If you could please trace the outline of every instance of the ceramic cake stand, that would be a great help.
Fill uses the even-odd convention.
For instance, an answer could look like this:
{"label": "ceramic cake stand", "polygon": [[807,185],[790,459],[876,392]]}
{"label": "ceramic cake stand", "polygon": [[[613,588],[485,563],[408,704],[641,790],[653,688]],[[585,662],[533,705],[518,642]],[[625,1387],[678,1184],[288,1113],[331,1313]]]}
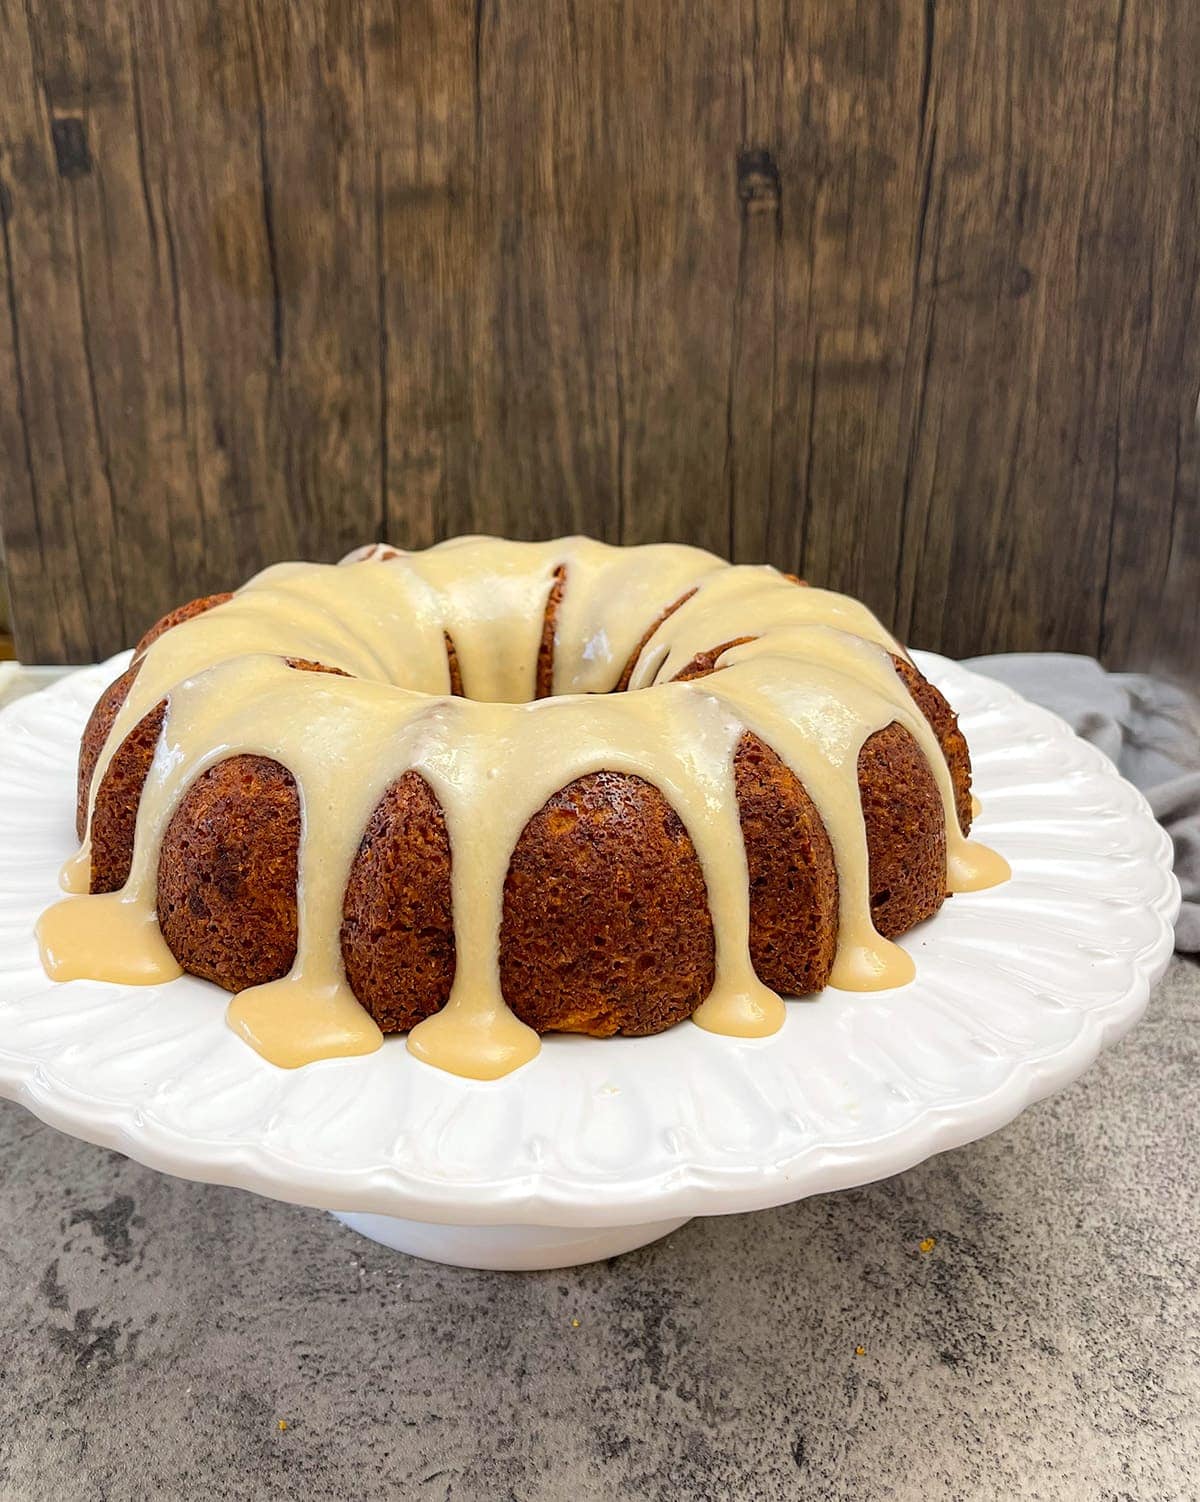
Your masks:
{"label": "ceramic cake stand", "polygon": [[421,1064],[394,1038],[375,1054],[284,1071],[266,1063],[225,1026],[226,994],[191,977],[141,989],[87,981],[53,984],[42,973],[32,931],[40,911],[57,898],[56,873],[71,849],[78,736],[95,699],[128,657],[85,669],[0,713],[0,1089],[52,1125],[161,1170],[330,1210],[355,1230],[402,1251],[448,1263],[487,1268],[546,1268],[604,1258],[664,1236],[692,1216],[754,1210],[884,1177],[1003,1126],[1027,1105],[1070,1081],[1138,1019],[1169,957],[1178,899],[1169,843],[1140,794],[1059,719],[948,660],[919,653],[916,661],[959,710],[974,761],[980,836],[1011,861],[1011,883],[948,901],[940,915],[901,940],[916,958],[917,981],[899,990],[863,995],[828,989],[817,999],[791,1002],[782,1032],[765,1040],[717,1037],[687,1023],[653,1039],[547,1038],[536,1061],[499,1082],[466,1081]]}

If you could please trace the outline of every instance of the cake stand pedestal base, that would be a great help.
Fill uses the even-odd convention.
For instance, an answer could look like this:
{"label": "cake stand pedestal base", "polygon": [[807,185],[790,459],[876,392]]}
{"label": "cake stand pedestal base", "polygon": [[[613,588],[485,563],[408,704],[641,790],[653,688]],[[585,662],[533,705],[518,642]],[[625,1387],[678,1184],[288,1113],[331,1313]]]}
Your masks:
{"label": "cake stand pedestal base", "polygon": [[685,1224],[687,1217],[628,1226],[578,1229],[532,1225],[458,1226],[419,1222],[367,1213],[333,1212],[344,1225],[378,1243],[419,1258],[450,1265],[483,1270],[541,1270],[574,1266],[613,1257],[666,1236]]}

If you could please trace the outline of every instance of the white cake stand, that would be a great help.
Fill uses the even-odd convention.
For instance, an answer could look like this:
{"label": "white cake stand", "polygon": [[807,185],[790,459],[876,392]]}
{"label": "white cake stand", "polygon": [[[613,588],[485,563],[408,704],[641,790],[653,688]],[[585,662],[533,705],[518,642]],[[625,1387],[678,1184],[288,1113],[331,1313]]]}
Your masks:
{"label": "white cake stand", "polygon": [[917,959],[917,981],[904,989],[861,996],[828,989],[817,999],[792,1003],[782,1032],[764,1041],[719,1038],[687,1023],[651,1040],[548,1037],[536,1061],[500,1082],[469,1082],[420,1064],[396,1038],[373,1055],[283,1071],[263,1061],[225,1027],[225,993],[192,977],[148,988],[46,980],[32,935],[37,914],[57,897],[56,871],[70,852],[78,735],[100,690],[128,661],[123,654],[0,711],[0,1088],[53,1126],[165,1171],[330,1210],[355,1230],[406,1253],[458,1265],[505,1269],[567,1266],[617,1254],[667,1234],[692,1216],[754,1210],[884,1177],[1003,1126],[1028,1104],[1069,1082],[1138,1018],[1171,953],[1179,895],[1168,841],[1140,794],[1059,719],[946,659],[917,653],[919,664],[958,708],[971,746],[982,812],[977,832],[1009,857],[1014,879],[1000,889],[953,898],[938,917],[902,940]]}

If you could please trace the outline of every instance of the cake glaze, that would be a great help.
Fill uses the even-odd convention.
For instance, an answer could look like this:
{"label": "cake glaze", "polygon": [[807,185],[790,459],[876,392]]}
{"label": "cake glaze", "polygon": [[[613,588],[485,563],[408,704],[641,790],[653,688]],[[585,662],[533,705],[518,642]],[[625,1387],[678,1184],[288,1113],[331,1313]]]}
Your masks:
{"label": "cake glaze", "polygon": [[[371,942],[390,942],[388,913],[347,949],[353,895],[372,859],[371,829],[398,817],[424,829],[425,849],[448,865],[449,911],[423,928],[451,952],[448,997],[410,1028],[408,1048],[428,1062],[474,1078],[497,1078],[537,1053],[537,1029],[520,1018],[522,973],[501,944],[532,828],[606,819],[630,792],[645,830],[691,852],[699,883],[683,945],[688,954],[711,945],[711,985],[700,979],[674,1008],[617,1023],[565,1009],[531,1018],[539,1030],[654,1031],[687,1014],[710,1031],[762,1037],[782,1025],[784,1003],[755,970],[748,850],[769,861],[771,838],[745,839],[748,780],[791,778],[790,806],[811,804],[810,842],[827,842],[834,904],[833,954],[824,978],[850,991],[902,984],[913,975],[909,956],[879,931],[860,764],[870,749],[913,747],[932,781],[939,828],[917,830],[922,852],[943,851],[944,883],[911,917],[925,917],[943,894],[991,885],[1008,874],[1001,858],[970,840],[967,757],[945,754],[957,732],[945,707],[869,610],[847,597],[800,585],[771,568],[730,565],[700,550],[669,544],[619,549],[578,537],[537,544],[464,537],[417,554],[372,546],[338,565],[277,564],[232,594],[183,607],[143,639],[130,671],[102,698],[81,752],[82,847],[63,875],[69,890],[92,890],[49,909],[38,928],[48,973],[148,984],[192,969],[237,989],[229,1022],[268,1059],[287,1066],[378,1048],[383,1033],[413,1020],[367,992]],[[281,942],[272,980],[247,986],[205,964],[189,914],[188,835],[202,843],[211,825],[196,803],[217,782],[228,799],[229,767],[237,766],[256,810],[284,823],[297,806],[294,879],[255,884],[294,906],[294,959]],[[688,862],[671,856],[664,906]],[[647,969],[640,988],[650,1000],[667,979]]]}

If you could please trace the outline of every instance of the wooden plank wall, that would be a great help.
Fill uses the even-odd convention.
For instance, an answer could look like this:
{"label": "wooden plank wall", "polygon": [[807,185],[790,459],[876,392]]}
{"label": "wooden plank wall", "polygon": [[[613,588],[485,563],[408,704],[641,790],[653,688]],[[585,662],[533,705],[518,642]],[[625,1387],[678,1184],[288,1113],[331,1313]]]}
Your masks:
{"label": "wooden plank wall", "polygon": [[284,556],[330,557],[378,535],[414,547],[469,528],[534,537],[581,529],[617,541],[679,538],[859,593],[906,638],[956,654],[1054,646],[1189,674],[1200,652],[1200,304],[1200,16],[1188,0],[923,0],[314,0],[0,0],[0,197],[5,305],[0,311],[0,492],[17,647],[26,660],[88,660],[124,645],[165,608]]}

